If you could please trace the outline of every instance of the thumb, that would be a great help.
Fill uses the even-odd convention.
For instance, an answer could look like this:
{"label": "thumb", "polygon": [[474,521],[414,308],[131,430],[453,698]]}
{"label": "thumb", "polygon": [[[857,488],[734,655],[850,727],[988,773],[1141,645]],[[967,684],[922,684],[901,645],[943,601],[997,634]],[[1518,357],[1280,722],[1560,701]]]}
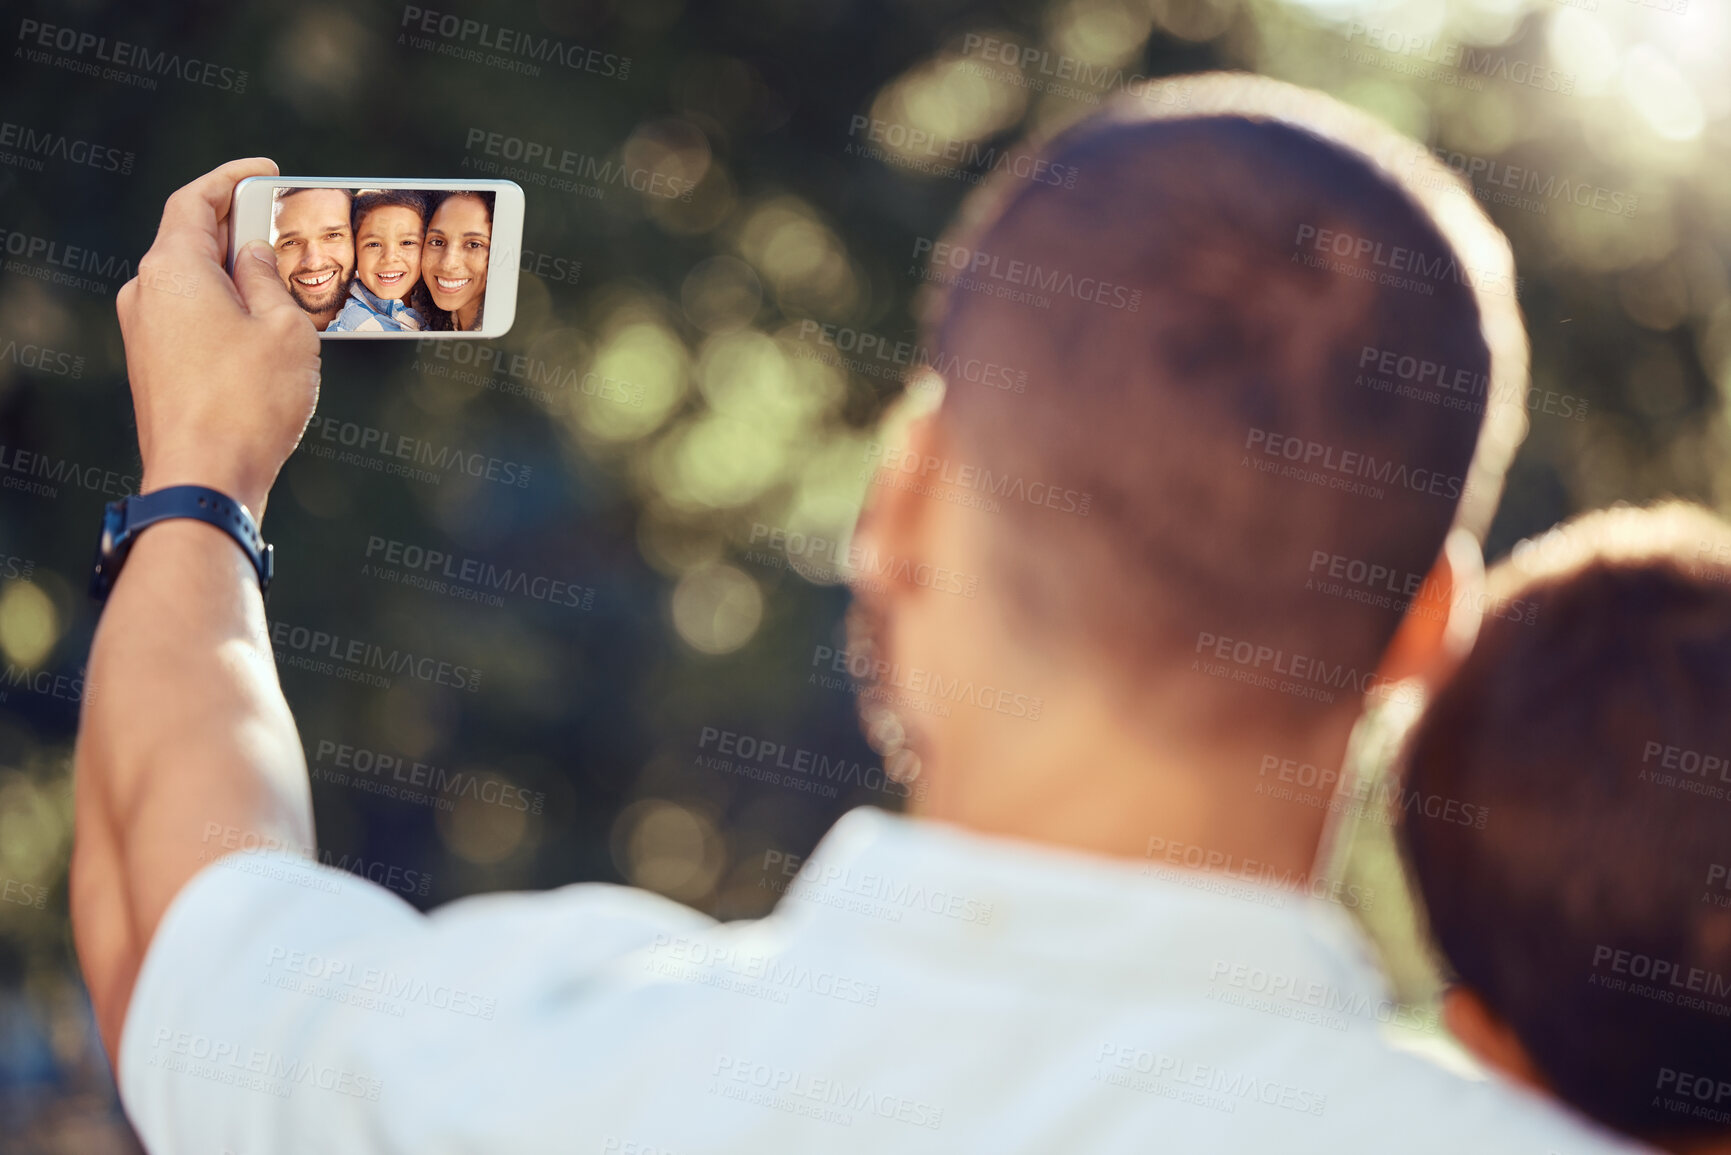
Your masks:
{"label": "thumb", "polygon": [[233,281],[249,313],[256,315],[294,303],[278,272],[274,251],[266,242],[254,241],[245,245],[236,258]]}

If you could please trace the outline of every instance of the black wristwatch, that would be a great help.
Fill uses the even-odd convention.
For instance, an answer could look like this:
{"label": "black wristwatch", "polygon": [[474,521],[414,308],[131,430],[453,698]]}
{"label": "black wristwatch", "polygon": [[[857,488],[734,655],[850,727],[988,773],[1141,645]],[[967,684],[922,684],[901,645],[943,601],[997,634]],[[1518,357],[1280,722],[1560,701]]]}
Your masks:
{"label": "black wristwatch", "polygon": [[247,507],[214,489],[184,484],[165,488],[146,494],[125,497],[106,506],[91,582],[91,595],[99,601],[106,601],[135,539],[146,528],[164,520],[187,518],[205,522],[227,532],[247,555],[257,572],[262,593],[267,593],[274,571],[274,548],[264,541]]}

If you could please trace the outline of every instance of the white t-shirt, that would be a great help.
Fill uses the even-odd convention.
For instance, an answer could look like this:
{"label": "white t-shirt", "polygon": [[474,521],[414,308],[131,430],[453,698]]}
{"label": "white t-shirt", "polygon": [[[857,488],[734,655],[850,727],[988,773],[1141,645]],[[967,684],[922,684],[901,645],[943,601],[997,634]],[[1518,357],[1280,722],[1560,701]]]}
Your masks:
{"label": "white t-shirt", "polygon": [[653,894],[600,884],[464,899],[424,917],[392,893],[346,872],[276,853],[229,855],[200,872],[175,899],[147,953],[125,1026],[119,1084],[131,1119],[154,1155],[500,1152],[647,1155],[801,1152],[1233,1152],[1588,1153],[1632,1149],[1536,1097],[1498,1083],[1467,1080],[1387,1043],[1381,1022],[1397,1015],[1354,927],[1340,908],[1268,887],[1003,840],[862,807],[841,819],[801,868],[771,853],[763,879],[783,896],[763,920],[722,925]]}

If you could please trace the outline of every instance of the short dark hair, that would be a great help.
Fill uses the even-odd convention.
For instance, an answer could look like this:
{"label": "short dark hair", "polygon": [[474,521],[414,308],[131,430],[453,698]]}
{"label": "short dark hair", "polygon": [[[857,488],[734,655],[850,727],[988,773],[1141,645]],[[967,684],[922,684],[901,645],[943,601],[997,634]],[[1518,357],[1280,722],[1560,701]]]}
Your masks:
{"label": "short dark hair", "polygon": [[326,191],[339,193],[351,202],[351,208],[355,196],[351,189],[338,186],[294,186],[292,187],[278,187],[273,190],[272,199],[272,206],[273,216],[280,208],[281,203],[290,197],[298,194],[315,191]]}
{"label": "short dark hair", "polygon": [[351,206],[351,226],[358,239],[363,220],[370,212],[383,207],[401,207],[408,208],[417,213],[424,228],[430,216],[430,208],[427,196],[419,191],[399,189],[376,189],[365,191],[354,197]]}
{"label": "short dark hair", "polygon": [[[947,377],[938,422],[973,467],[1007,489],[1033,484],[1087,496],[1086,516],[1065,516],[1034,501],[1003,501],[1000,572],[1026,630],[1117,658],[1133,678],[1190,658],[1206,634],[1302,657],[1321,694],[1269,696],[1259,720],[1315,716],[1315,700],[1354,708],[1413,595],[1457,523],[1483,535],[1524,422],[1526,352],[1508,246],[1455,178],[1417,143],[1328,97],[1257,77],[1219,73],[1148,86],[1037,146],[1029,180],[1005,169],[933,255],[927,280],[940,284],[926,319],[935,370]],[[1400,589],[1319,593],[1318,562],[1395,575]],[[990,362],[1029,374],[1023,393],[983,388],[944,368]],[[1212,724],[1244,724],[1244,710],[1221,697]]]}
{"label": "short dark hair", "polygon": [[[1469,656],[1429,706],[1407,741],[1406,793],[1467,801],[1488,811],[1484,829],[1408,816],[1401,826],[1402,843],[1436,943],[1457,978],[1509,1024],[1556,1095],[1611,1127],[1652,1140],[1731,1134],[1731,792],[1731,528],[1701,508],[1674,503],[1651,509],[1619,508],[1586,515],[1521,548],[1488,577],[1491,602],[1524,602],[1524,614],[1489,616]],[[1692,1112],[1701,1085],[1714,1092],[1703,1113]]]}

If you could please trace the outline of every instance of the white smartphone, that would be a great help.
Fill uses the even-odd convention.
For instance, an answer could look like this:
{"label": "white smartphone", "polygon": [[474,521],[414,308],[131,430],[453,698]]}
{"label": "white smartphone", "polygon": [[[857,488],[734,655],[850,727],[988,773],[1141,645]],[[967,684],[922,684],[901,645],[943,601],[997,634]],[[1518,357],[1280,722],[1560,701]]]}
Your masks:
{"label": "white smartphone", "polygon": [[496,338],[506,333],[514,322],[524,210],[524,191],[513,181],[472,179],[322,178],[282,176],[248,178],[237,184],[229,217],[229,272],[240,249],[253,240],[265,240],[275,251],[279,276],[325,338]]}

